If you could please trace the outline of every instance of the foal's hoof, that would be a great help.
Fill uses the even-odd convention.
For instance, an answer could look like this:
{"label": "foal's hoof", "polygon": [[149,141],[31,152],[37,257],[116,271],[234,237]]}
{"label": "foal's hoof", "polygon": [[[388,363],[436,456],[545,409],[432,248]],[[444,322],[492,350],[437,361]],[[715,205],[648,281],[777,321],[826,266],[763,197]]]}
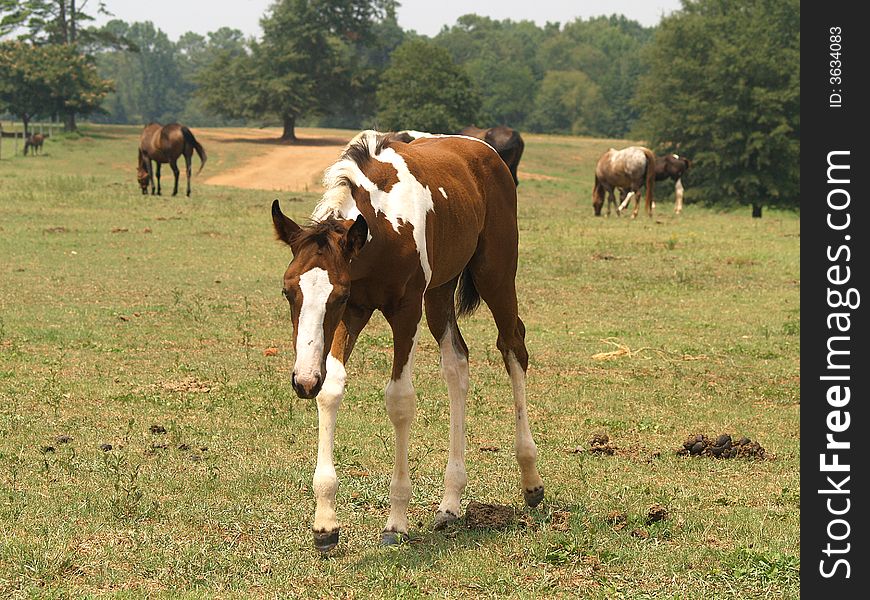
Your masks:
{"label": "foal's hoof", "polygon": [[445,528],[457,521],[459,517],[448,511],[436,511],[433,522],[433,529],[437,531]]}
{"label": "foal's hoof", "polygon": [[380,544],[382,546],[397,546],[407,542],[410,540],[410,536],[405,533],[393,531],[383,531],[381,535]]}
{"label": "foal's hoof", "polygon": [[544,486],[542,485],[537,487],[530,490],[523,490],[524,498],[526,505],[533,508],[537,506],[543,500],[544,496]]}
{"label": "foal's hoof", "polygon": [[325,554],[329,552],[337,546],[339,539],[339,529],[329,532],[314,532],[314,546],[320,553]]}

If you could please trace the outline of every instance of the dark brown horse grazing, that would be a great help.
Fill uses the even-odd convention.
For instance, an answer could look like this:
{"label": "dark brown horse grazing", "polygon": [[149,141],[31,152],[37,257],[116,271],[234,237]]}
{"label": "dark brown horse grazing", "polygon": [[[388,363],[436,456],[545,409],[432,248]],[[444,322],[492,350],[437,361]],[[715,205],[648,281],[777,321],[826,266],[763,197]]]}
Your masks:
{"label": "dark brown horse grazing", "polygon": [[528,359],[523,321],[519,318],[515,282],[518,259],[517,192],[507,167],[488,144],[464,136],[428,136],[406,143],[370,130],[358,134],[324,176],[326,191],[311,217],[313,224],[302,228],[281,212],[277,199],[271,207],[276,236],[290,246],[294,256],[283,277],[283,293],[290,303],[296,356],[291,385],[300,398],[317,398],[320,431],[313,483],[316,505],[313,526],[315,548],[326,553],[337,545],[339,529],[335,508],[337,481],[333,458],[336,413],[344,394],[347,375],[345,367],[358,336],[376,309],[383,313],[393,332],[393,371],[385,390],[386,409],[395,431],[395,461],[390,490],[390,512],[381,537],[381,544],[397,544],[409,535],[408,506],[411,495],[408,454],[411,423],[415,414],[415,392],[412,381],[414,358],[424,309],[428,327],[440,346],[442,375],[446,381],[450,405],[449,448],[444,492],[433,526],[439,530],[460,516],[460,497],[466,485],[465,452],[465,405],[469,385],[468,350],[457,324],[457,314],[471,313],[482,298],[491,309],[498,331],[497,345],[512,383],[516,433],[515,447],[525,502],[534,507],[543,499],[543,483],[535,465],[537,453],[529,425],[525,386]]}
{"label": "dark brown horse grazing", "polygon": [[459,134],[473,137],[484,140],[493,147],[509,168],[516,186],[518,183],[517,170],[524,148],[524,142],[519,132],[509,127],[502,125],[486,129],[482,129],[475,126],[470,126],[461,130]]}
{"label": "dark brown horse grazing", "polygon": [[169,163],[174,175],[174,187],[172,195],[177,195],[178,190],[179,170],[177,164],[178,156],[184,156],[187,180],[187,188],[186,195],[190,197],[191,158],[195,150],[201,161],[199,173],[202,169],[207,159],[205,150],[188,128],[177,123],[162,126],[158,123],[150,123],[144,129],[140,137],[138,156],[137,178],[143,194],[147,194],[147,190],[150,182],[151,194],[155,195],[154,172],[152,161],[156,162],[156,194],[161,195],[160,182],[161,163]]}
{"label": "dark brown horse grazing", "polygon": [[656,157],[656,181],[661,181],[669,178],[675,182],[675,213],[680,214],[683,204],[683,193],[684,189],[681,180],[682,176],[688,171],[691,166],[691,162],[688,158],[680,156],[676,154],[669,154]]}
{"label": "dark brown horse grazing", "polygon": [[30,149],[31,155],[34,156],[37,154],[37,150],[41,155],[45,138],[45,136],[40,133],[31,133],[26,136],[24,146],[24,155],[28,155],[28,149]]}
{"label": "dark brown horse grazing", "polygon": [[606,192],[608,202],[606,215],[610,216],[610,204],[615,203],[614,190],[620,188],[629,191],[623,205],[617,205],[617,214],[621,214],[622,209],[626,206],[631,197],[635,196],[635,206],[632,217],[636,217],[639,210],[639,188],[646,186],[646,213],[651,217],[654,204],[653,195],[655,180],[655,154],[646,147],[634,146],[618,151],[612,148],[601,156],[596,166],[593,193],[593,206],[596,216],[600,216]]}

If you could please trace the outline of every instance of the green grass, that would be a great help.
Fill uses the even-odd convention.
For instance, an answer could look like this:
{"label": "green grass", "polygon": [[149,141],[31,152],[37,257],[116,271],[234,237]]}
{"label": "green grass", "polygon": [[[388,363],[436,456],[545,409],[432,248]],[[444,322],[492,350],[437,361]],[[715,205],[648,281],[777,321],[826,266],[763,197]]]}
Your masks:
{"label": "green grass", "polygon": [[[799,217],[767,209],[763,219],[688,205],[680,218],[660,201],[656,220],[592,217],[591,174],[599,152],[622,141],[530,136],[520,169],[520,312],[528,328],[530,413],[548,496],[539,510],[523,509],[512,451],[513,421],[509,382],[495,346],[495,329],[485,307],[460,325],[471,349],[466,500],[509,504],[524,512],[523,525],[504,531],[431,532],[429,522],[440,497],[446,453],[447,403],[434,340],[421,339],[415,376],[419,406],[410,449],[414,490],[409,517],[420,542],[389,550],[376,546],[387,512],[393,437],[381,398],[391,359],[390,331],[378,316],[363,333],[349,365],[349,388],[339,416],[336,450],[341,547],[330,560],[321,560],[310,546],[317,416],[313,402],[296,399],[288,382],[292,355],[289,312],[279,290],[289,253],[271,233],[270,193],[206,186],[194,178],[192,198],[143,197],[136,188],[133,157],[138,128],[86,127],[84,136],[52,137],[42,158],[11,157],[4,139],[0,178],[0,591],[2,597],[414,597],[747,598],[799,597]],[[726,432],[757,438],[774,459],[758,462],[680,458],[673,452],[688,434]],[[209,164],[228,169],[263,149],[259,144],[226,144],[209,146]],[[620,448],[613,457],[571,452],[601,430]],[[306,218],[317,196],[291,193],[282,207],[294,218]],[[667,507],[669,519],[646,526],[646,510],[655,502]],[[627,346],[633,353],[601,362],[590,357],[617,347]],[[628,515],[625,527],[614,527],[606,516],[615,509]],[[523,169],[552,179],[522,179]],[[268,346],[280,349],[277,358],[262,355]]]}

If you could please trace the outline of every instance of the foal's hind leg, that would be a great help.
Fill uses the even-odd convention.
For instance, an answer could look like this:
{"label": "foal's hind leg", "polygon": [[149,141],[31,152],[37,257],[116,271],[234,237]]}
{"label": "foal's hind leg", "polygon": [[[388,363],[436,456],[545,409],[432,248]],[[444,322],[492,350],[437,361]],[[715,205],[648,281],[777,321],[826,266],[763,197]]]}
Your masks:
{"label": "foal's hind leg", "polygon": [[171,196],[176,196],[178,191],[179,175],[179,169],[177,165],[177,159],[170,161],[170,166],[174,175],[174,188]]}
{"label": "foal's hind leg", "polygon": [[460,505],[461,497],[467,483],[465,460],[466,437],[465,428],[466,401],[469,384],[468,350],[457,325],[454,303],[454,294],[458,279],[426,292],[425,307],[428,326],[433,336],[439,344],[441,357],[441,372],[448,388],[450,421],[449,432],[449,454],[444,476],[444,494],[434,519],[434,529],[441,529],[458,518],[461,513]]}
{"label": "foal's hind leg", "polygon": [[497,269],[481,260],[473,269],[474,281],[481,296],[492,312],[498,331],[497,347],[500,351],[512,385],[515,413],[515,454],[521,473],[521,483],[526,504],[531,507],[537,506],[544,497],[544,485],[536,467],[537,449],[531,433],[526,400],[526,373],[528,365],[528,354],[525,344],[525,327],[518,314],[515,284],[516,261],[511,269]]}

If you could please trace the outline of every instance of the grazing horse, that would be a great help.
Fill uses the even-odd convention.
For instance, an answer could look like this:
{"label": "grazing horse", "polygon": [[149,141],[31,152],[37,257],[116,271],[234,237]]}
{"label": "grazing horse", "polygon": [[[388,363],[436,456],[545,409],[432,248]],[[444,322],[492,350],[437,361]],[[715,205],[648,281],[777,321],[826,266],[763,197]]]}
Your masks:
{"label": "grazing horse", "polygon": [[473,137],[484,140],[493,147],[509,168],[516,186],[518,185],[517,168],[524,149],[524,141],[517,130],[502,125],[486,129],[482,129],[475,126],[470,126],[461,130],[459,134]]}
{"label": "grazing horse", "polygon": [[161,163],[169,163],[174,175],[174,187],[172,195],[176,196],[178,191],[179,171],[177,163],[178,157],[184,155],[187,180],[186,196],[190,197],[191,159],[195,150],[201,162],[199,173],[202,169],[207,159],[206,151],[195,138],[190,129],[177,123],[162,126],[158,123],[150,123],[144,129],[140,137],[138,156],[137,178],[143,194],[147,194],[147,189],[150,183],[151,195],[155,195],[154,172],[152,161],[156,162],[156,194],[161,195],[160,183]]}
{"label": "grazing horse", "polygon": [[666,155],[657,157],[655,169],[656,177],[656,181],[661,181],[669,178],[675,182],[675,207],[674,212],[677,214],[681,213],[683,205],[683,193],[684,189],[680,178],[688,171],[691,166],[691,162],[688,158],[680,156],[676,154],[668,154]]}
{"label": "grazing horse", "polygon": [[30,149],[31,155],[34,156],[37,154],[37,150],[41,155],[45,138],[45,137],[42,133],[31,133],[26,136],[24,146],[24,152],[25,157],[28,153],[28,149]]}
{"label": "grazing horse", "polygon": [[608,201],[607,213],[609,217],[611,204],[615,203],[614,190],[618,187],[629,191],[622,205],[617,205],[617,214],[621,214],[631,197],[635,196],[635,206],[632,217],[636,217],[639,210],[639,189],[646,185],[646,198],[645,205],[648,216],[652,216],[655,175],[655,154],[646,147],[633,146],[620,150],[610,149],[601,156],[596,165],[593,192],[593,206],[596,216],[600,216],[606,192]]}
{"label": "grazing horse", "polygon": [[497,345],[512,384],[516,433],[515,448],[526,505],[535,506],[543,499],[544,486],[536,467],[537,450],[530,431],[525,388],[528,361],[524,325],[519,317],[515,284],[518,258],[517,198],[510,172],[494,150],[480,140],[460,136],[430,135],[405,143],[398,137],[365,130],[356,136],[324,175],[325,193],[311,215],[312,223],[302,228],[281,212],[278,200],[273,201],[272,218],[277,237],[291,247],[293,258],[283,276],[283,293],[290,303],[295,357],[291,386],[300,398],[316,398],[319,420],[319,442],[313,483],[316,505],[313,524],[314,546],[325,554],[338,544],[339,528],[335,508],[337,483],[333,454],[336,413],[344,394],[347,375],[345,367],[358,336],[376,309],[384,314],[393,334],[393,366],[384,394],[386,410],[395,432],[395,462],[390,488],[390,510],[380,541],[388,546],[407,540],[409,525],[407,513],[411,492],[408,451],[416,397],[411,377],[424,309],[429,329],[440,347],[442,373],[447,385],[450,409],[449,454],[444,477],[444,494],[433,521],[437,530],[460,518],[460,497],[466,485],[464,421],[469,384],[468,349],[457,324],[457,315],[471,313],[483,298],[491,310],[498,330]]}

